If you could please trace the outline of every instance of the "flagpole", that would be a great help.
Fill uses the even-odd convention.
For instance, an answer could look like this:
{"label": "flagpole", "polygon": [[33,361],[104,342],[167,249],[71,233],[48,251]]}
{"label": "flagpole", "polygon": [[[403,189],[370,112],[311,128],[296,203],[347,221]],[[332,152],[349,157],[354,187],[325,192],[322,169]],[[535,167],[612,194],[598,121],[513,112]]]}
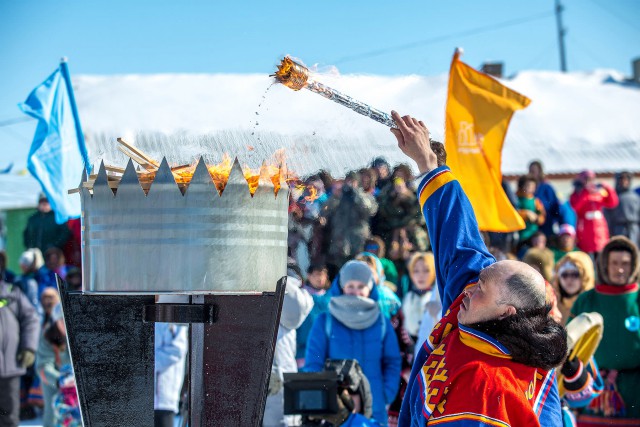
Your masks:
{"label": "flagpole", "polygon": [[61,74],[65,80],[70,103],[71,109],[73,114],[75,127],[80,150],[85,164],[85,168],[89,174],[90,172],[89,167],[88,154],[86,148],[84,137],[81,126],[72,85],[66,57],[62,57],[60,63]]}

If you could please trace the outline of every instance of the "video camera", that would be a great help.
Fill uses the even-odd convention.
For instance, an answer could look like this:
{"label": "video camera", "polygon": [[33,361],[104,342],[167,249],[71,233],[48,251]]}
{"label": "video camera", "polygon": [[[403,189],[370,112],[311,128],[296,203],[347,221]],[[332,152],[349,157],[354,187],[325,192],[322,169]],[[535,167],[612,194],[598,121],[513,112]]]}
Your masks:
{"label": "video camera", "polygon": [[[372,411],[372,400],[369,383],[356,359],[342,359],[338,360],[327,360],[324,367],[324,371],[312,373],[284,373],[284,415],[304,415],[319,416],[338,413],[340,409],[338,398],[346,390],[350,395],[359,394],[362,401],[362,412],[365,417],[370,418]],[[354,408],[348,408],[350,412]]]}

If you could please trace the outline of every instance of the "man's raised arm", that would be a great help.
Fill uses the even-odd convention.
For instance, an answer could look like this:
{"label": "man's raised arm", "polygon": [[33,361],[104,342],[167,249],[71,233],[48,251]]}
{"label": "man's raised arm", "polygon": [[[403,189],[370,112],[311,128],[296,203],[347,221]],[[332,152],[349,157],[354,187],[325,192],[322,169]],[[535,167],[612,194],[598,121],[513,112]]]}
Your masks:
{"label": "man's raised arm", "polygon": [[446,165],[438,165],[438,159],[431,147],[429,131],[423,122],[409,116],[400,117],[398,113],[393,110],[392,115],[399,128],[391,130],[398,140],[398,146],[403,152],[417,163],[420,172],[423,176],[418,188],[418,195],[427,226],[436,263],[436,275],[444,313],[459,295],[467,284],[476,282],[480,270],[496,261],[488,251],[480,234],[472,206],[460,185]]}

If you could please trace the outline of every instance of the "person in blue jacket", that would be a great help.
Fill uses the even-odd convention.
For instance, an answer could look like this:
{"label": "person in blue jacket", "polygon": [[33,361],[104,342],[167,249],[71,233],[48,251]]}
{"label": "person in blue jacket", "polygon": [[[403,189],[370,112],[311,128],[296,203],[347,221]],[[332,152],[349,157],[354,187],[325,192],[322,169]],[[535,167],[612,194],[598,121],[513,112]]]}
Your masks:
{"label": "person in blue jacket", "polygon": [[340,270],[339,281],[334,283],[330,291],[332,297],[329,303],[329,312],[320,314],[316,319],[308,338],[304,371],[311,372],[323,371],[325,359],[356,359],[362,367],[363,372],[369,381],[373,400],[373,411],[372,418],[382,426],[387,426],[387,415],[386,406],[393,402],[398,390],[400,380],[401,360],[397,339],[390,321],[382,315],[377,301],[378,293],[374,283],[373,273],[367,264],[361,261],[349,261]]}
{"label": "person in blue jacket", "polygon": [[429,131],[423,122],[409,116],[402,117],[393,110],[392,115],[398,127],[390,129],[397,139],[399,148],[417,163],[420,172],[419,199],[426,221],[435,259],[437,287],[442,298],[443,316],[419,351],[411,372],[398,423],[400,427],[422,427],[429,425],[464,427],[511,427],[530,426],[555,427],[563,424],[554,368],[562,363],[567,353],[567,332],[549,316],[550,307],[546,300],[545,281],[538,271],[521,262],[509,260],[497,262],[487,249],[480,234],[473,209],[460,184],[445,163],[446,155],[442,144],[431,141]]}

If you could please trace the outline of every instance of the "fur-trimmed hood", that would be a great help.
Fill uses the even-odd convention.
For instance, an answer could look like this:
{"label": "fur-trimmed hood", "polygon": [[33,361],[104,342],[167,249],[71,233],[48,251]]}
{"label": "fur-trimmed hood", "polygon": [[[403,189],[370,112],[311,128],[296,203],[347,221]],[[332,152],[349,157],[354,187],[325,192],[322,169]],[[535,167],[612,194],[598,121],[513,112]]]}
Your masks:
{"label": "fur-trimmed hood", "polygon": [[621,250],[625,250],[631,252],[632,256],[632,263],[631,274],[629,279],[629,283],[637,283],[640,266],[638,262],[638,249],[634,243],[624,236],[619,235],[611,238],[609,242],[604,247],[598,259],[598,276],[600,283],[612,285],[611,281],[610,281],[607,268],[609,255],[612,251]]}
{"label": "fur-trimmed hood", "polygon": [[577,296],[572,298],[565,295],[560,289],[559,276],[558,272],[562,266],[568,263],[573,263],[578,269],[582,283],[581,293],[593,289],[595,285],[595,273],[593,261],[587,253],[580,251],[575,251],[568,253],[559,260],[554,269],[554,277],[552,285],[558,301],[558,306],[563,318],[563,323],[567,324],[572,306]]}
{"label": "fur-trimmed hood", "polygon": [[580,273],[580,277],[583,285],[582,292],[587,291],[594,288],[595,282],[595,274],[593,262],[587,253],[580,251],[576,251],[568,253],[559,260],[555,267],[553,285],[555,291],[559,298],[562,299],[560,295],[559,278],[558,272],[563,265],[570,262],[576,265]]}

